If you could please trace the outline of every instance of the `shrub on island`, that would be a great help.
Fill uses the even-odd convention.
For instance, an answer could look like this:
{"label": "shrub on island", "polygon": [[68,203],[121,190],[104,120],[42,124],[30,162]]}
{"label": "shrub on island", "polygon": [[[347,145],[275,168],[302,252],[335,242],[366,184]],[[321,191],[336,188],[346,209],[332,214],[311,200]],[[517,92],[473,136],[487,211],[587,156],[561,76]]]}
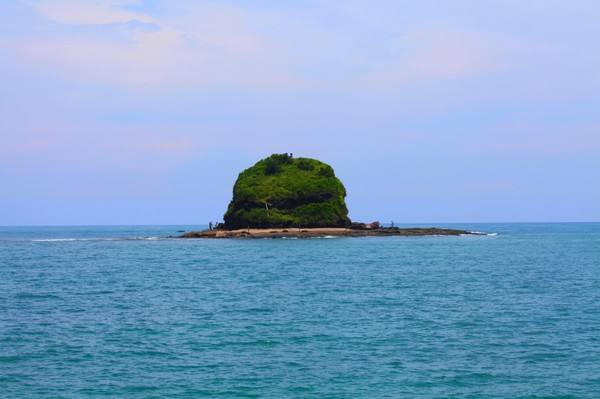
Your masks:
{"label": "shrub on island", "polygon": [[236,229],[249,227],[258,228],[293,227],[343,227],[351,225],[345,201],[346,191],[342,183],[336,176],[332,167],[318,160],[307,158],[294,158],[289,154],[273,154],[240,173],[233,189],[233,197],[224,216],[225,228]]}

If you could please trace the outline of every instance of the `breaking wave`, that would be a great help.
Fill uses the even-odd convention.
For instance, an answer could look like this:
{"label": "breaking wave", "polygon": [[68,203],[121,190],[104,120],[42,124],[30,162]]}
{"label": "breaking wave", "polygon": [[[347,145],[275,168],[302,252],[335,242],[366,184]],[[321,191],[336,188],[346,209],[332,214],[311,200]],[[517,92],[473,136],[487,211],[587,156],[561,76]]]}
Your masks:
{"label": "breaking wave", "polygon": [[158,240],[167,239],[167,237],[157,237],[151,236],[153,237],[107,237],[85,238],[54,238],[32,239],[28,241],[33,242],[76,242],[99,241],[137,241],[144,240],[142,241],[151,240],[151,241]]}

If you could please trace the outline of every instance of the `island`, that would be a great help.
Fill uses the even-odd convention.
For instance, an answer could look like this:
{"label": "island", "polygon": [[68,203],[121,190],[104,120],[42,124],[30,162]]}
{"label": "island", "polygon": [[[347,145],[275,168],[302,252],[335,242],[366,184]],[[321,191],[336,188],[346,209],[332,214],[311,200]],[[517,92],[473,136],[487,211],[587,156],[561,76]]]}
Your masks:
{"label": "island", "polygon": [[309,158],[296,158],[291,154],[272,154],[240,173],[233,187],[233,196],[221,223],[206,230],[186,232],[179,238],[300,238],[345,236],[350,237],[383,236],[415,236],[438,235],[452,236],[476,234],[465,230],[436,228],[401,228],[392,226],[384,227],[378,222],[366,223],[352,222],[348,216],[348,209],[345,202],[346,190],[331,166],[318,160]]}

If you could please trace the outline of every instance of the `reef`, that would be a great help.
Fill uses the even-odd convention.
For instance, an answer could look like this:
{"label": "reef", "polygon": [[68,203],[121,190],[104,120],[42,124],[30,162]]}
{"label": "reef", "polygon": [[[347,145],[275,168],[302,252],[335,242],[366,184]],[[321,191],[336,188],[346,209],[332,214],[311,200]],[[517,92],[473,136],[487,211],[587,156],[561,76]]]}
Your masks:
{"label": "reef", "polygon": [[385,236],[403,236],[407,237],[422,236],[454,236],[480,234],[462,230],[455,229],[427,228],[400,228],[396,227],[390,228],[363,229],[349,228],[337,228],[289,228],[267,229],[244,229],[230,230],[218,228],[210,230],[194,231],[186,233],[180,238],[212,238],[216,239],[225,238],[306,238],[329,237],[362,237]]}

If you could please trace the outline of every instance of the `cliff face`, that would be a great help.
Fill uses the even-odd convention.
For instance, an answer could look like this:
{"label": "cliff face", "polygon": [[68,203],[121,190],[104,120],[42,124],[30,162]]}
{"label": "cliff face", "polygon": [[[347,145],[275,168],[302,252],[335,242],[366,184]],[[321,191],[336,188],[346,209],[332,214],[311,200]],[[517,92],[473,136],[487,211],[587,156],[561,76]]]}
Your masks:
{"label": "cliff face", "polygon": [[233,197],[224,216],[225,228],[230,229],[253,227],[257,228],[286,227],[343,227],[349,225],[348,211],[345,202],[346,190],[330,166],[317,160],[306,158],[293,158],[287,154],[275,154],[260,161],[240,174],[234,186]]}

